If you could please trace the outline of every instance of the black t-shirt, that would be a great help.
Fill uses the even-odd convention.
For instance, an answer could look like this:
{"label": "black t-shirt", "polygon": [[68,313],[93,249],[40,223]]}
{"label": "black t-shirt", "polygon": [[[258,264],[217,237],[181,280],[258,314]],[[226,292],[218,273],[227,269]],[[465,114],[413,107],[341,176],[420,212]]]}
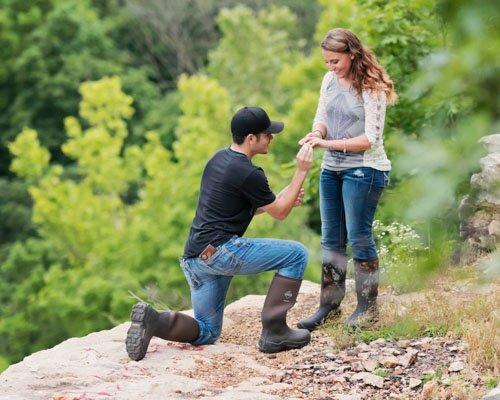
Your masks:
{"label": "black t-shirt", "polygon": [[208,244],[219,246],[235,235],[242,236],[246,230],[254,215],[257,208],[270,204],[275,200],[275,196],[269,187],[267,179],[262,169],[253,165],[246,155],[227,148],[219,151],[208,162],[203,173],[196,213],[191,228],[184,250],[184,257],[189,258],[198,256]]}

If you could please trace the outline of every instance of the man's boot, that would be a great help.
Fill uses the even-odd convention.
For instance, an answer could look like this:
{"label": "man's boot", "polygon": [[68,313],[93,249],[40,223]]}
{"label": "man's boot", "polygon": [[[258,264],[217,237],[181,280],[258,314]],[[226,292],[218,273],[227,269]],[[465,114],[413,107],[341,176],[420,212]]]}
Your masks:
{"label": "man's boot", "polygon": [[300,348],[306,345],[310,342],[310,332],[305,329],[299,329],[297,330],[289,328],[286,321],[287,312],[294,306],[302,280],[290,278],[275,274],[270,286],[262,311],[261,318],[263,327],[259,343],[259,350],[266,353],[274,353],[290,349]]}
{"label": "man's boot", "polygon": [[310,331],[314,330],[326,320],[329,315],[340,314],[339,306],[345,295],[345,284],[347,264],[347,260],[344,255],[342,258],[332,263],[323,263],[322,268],[321,283],[320,302],[319,307],[314,314],[306,319],[300,321],[297,325],[300,328],[308,329]]}
{"label": "man's boot", "polygon": [[149,305],[143,302],[140,302],[134,305],[131,314],[132,323],[127,333],[126,342],[126,349],[129,356],[132,360],[138,361],[145,357],[151,338],[155,336],[168,340],[179,342],[192,342],[199,336],[199,327],[197,321],[190,316],[177,312],[172,312],[168,311],[159,313]]}
{"label": "man's boot", "polygon": [[354,328],[359,328],[368,323],[375,321],[378,316],[377,304],[376,302],[378,293],[379,277],[379,260],[376,259],[372,261],[354,261],[355,269],[355,282],[357,298],[357,307],[356,309],[346,322],[346,326]]}

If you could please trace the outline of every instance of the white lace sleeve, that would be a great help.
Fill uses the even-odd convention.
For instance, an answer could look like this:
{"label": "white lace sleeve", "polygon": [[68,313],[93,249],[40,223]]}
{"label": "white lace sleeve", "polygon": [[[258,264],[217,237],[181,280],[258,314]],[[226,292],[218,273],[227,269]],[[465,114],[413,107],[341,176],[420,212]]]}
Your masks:
{"label": "white lace sleeve", "polygon": [[332,77],[332,73],[328,72],[324,76],[320,91],[320,97],[319,97],[317,109],[315,117],[313,121],[313,130],[316,123],[320,123],[327,127],[326,103],[326,91]]}
{"label": "white lace sleeve", "polygon": [[381,92],[374,93],[363,91],[362,95],[363,99],[365,115],[365,133],[371,145],[381,141],[384,125],[386,109],[386,97],[385,92],[381,91]]}

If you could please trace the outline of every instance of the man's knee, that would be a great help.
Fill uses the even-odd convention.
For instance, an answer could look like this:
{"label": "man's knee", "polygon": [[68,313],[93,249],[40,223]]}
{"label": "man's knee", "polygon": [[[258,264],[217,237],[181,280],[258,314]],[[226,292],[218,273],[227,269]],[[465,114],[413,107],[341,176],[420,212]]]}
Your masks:
{"label": "man's knee", "polygon": [[294,242],[294,263],[296,274],[302,277],[307,266],[307,262],[309,258],[309,252],[303,244],[298,242]]}
{"label": "man's knee", "polygon": [[302,244],[298,242],[294,242],[294,250],[295,258],[298,264],[299,264],[304,268],[304,270],[307,265],[308,261],[308,249]]}

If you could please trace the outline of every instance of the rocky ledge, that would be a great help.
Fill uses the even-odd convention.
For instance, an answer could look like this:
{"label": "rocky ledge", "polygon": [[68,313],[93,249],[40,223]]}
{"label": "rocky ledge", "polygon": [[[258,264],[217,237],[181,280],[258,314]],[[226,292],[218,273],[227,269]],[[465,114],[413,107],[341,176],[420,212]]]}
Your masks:
{"label": "rocky ledge", "polygon": [[[125,351],[124,342],[128,321],[108,331],[96,332],[81,338],[72,338],[50,349],[38,352],[11,366],[0,375],[0,397],[5,400],[38,399],[67,400],[118,399],[215,399],[220,400],[323,399],[357,400],[366,399],[456,399],[450,388],[459,381],[466,390],[465,398],[480,398],[485,395],[484,384],[480,373],[467,364],[467,344],[461,341],[440,337],[393,341],[379,339],[335,352],[333,340],[324,332],[314,332],[311,344],[302,349],[271,355],[260,353],[256,346],[260,330],[259,318],[264,296],[247,296],[227,306],[222,337],[216,345],[198,347],[153,339],[145,359],[139,362],[130,361]],[[290,316],[291,324],[314,309],[320,286],[304,281],[298,301]],[[355,307],[352,295],[346,299],[345,310]],[[484,399],[498,399],[498,392],[492,391]]]}

